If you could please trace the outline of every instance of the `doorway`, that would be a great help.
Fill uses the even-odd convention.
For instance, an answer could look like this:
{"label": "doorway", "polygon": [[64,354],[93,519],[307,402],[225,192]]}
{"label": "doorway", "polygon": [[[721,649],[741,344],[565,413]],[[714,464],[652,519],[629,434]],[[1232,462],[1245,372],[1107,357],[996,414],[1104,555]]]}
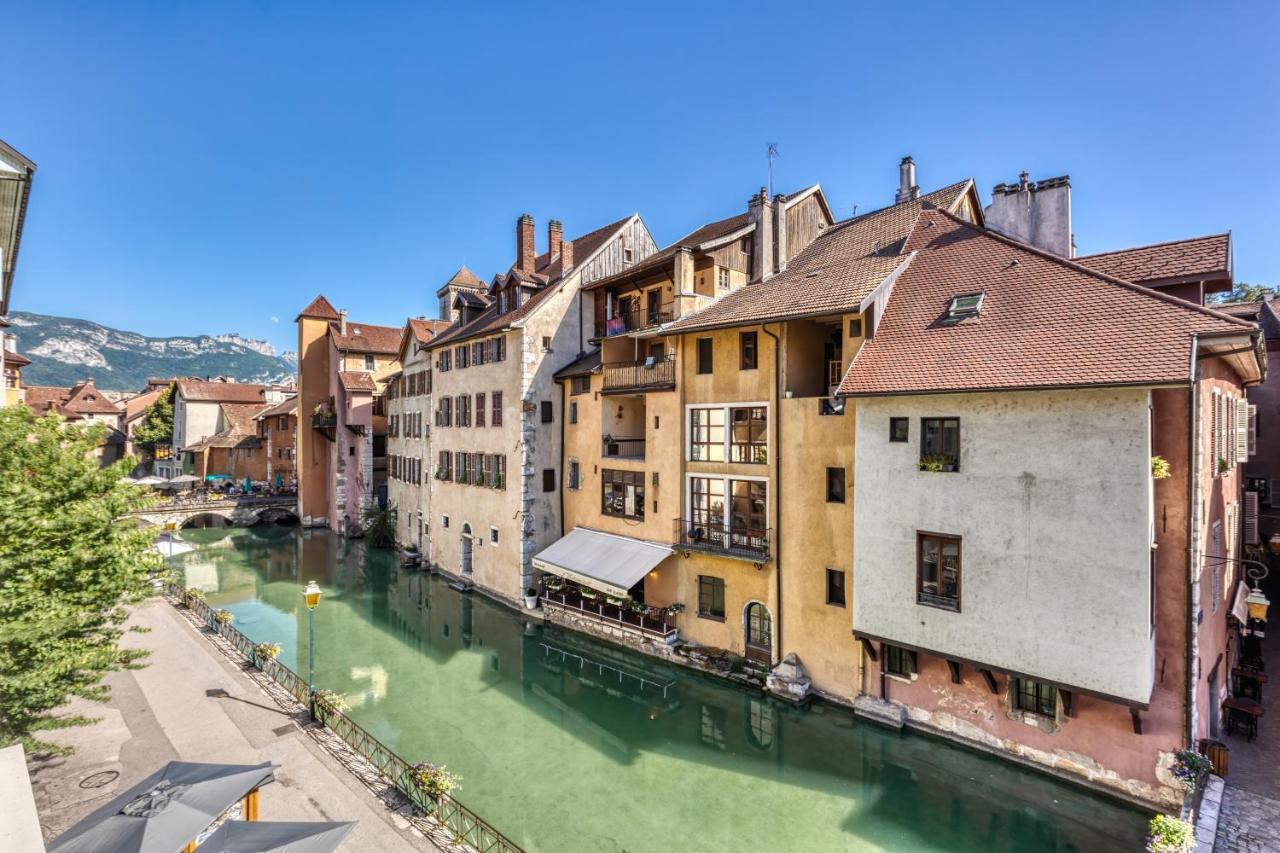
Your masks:
{"label": "doorway", "polygon": [[472,574],[473,562],[473,539],[471,527],[468,522],[463,524],[461,535],[461,559],[460,564],[461,574],[468,577]]}
{"label": "doorway", "polygon": [[746,659],[769,666],[772,662],[771,616],[766,606],[759,602],[753,602],[747,606],[744,618]]}

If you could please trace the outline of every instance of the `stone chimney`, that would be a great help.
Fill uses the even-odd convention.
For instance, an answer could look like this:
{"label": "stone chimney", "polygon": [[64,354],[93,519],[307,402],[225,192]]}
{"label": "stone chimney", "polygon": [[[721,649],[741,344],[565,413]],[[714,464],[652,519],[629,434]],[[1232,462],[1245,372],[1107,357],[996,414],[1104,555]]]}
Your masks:
{"label": "stone chimney", "polygon": [[774,214],[773,218],[774,232],[774,261],[776,272],[780,273],[786,270],[789,256],[789,248],[787,242],[787,224],[785,198],[784,194],[777,194],[773,201]]}
{"label": "stone chimney", "polygon": [[895,204],[899,204],[917,199],[919,195],[919,188],[916,182],[915,164],[912,156],[906,156],[900,162],[900,184],[895,196]]}
{"label": "stone chimney", "polygon": [[561,251],[563,235],[562,223],[558,220],[553,219],[548,222],[548,234],[549,258],[553,257]]}
{"label": "stone chimney", "polygon": [[517,243],[516,266],[518,270],[530,274],[534,272],[536,259],[534,220],[530,214],[525,213],[518,219],[517,228]]}
{"label": "stone chimney", "polygon": [[774,211],[769,199],[767,187],[761,187],[758,193],[750,198],[748,204],[749,219],[755,226],[753,246],[751,280],[765,280],[774,274]]}
{"label": "stone chimney", "polygon": [[561,268],[562,274],[571,269],[574,263],[573,245],[573,241],[569,240],[562,240],[560,244],[561,260]]}
{"label": "stone chimney", "polygon": [[983,211],[987,226],[1019,241],[1064,258],[1072,258],[1074,254],[1071,217],[1070,181],[1067,175],[1032,182],[1028,181],[1028,172],[1022,171],[1017,184],[998,184],[993,188],[991,204]]}
{"label": "stone chimney", "polygon": [[340,334],[344,336],[347,335],[347,310],[342,308],[339,312],[339,324]]}

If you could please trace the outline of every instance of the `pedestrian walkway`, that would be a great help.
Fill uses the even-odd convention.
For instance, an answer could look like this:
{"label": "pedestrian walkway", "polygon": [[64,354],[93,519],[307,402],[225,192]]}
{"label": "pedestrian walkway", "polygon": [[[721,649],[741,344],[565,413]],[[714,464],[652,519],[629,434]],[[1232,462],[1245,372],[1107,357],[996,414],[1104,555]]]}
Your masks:
{"label": "pedestrian walkway", "polygon": [[74,701],[67,711],[101,719],[95,725],[46,733],[48,739],[75,748],[72,756],[39,762],[32,769],[32,781],[45,839],[53,838],[116,794],[137,783],[171,759],[246,764],[270,761],[277,765],[276,782],[263,788],[260,813],[263,820],[358,821],[343,849],[389,853],[438,849],[302,731],[299,718],[278,706],[191,626],[177,609],[159,597],[140,604],[129,621],[146,632],[126,634],[125,644],[152,650],[146,669],[110,674],[111,700],[105,705]]}

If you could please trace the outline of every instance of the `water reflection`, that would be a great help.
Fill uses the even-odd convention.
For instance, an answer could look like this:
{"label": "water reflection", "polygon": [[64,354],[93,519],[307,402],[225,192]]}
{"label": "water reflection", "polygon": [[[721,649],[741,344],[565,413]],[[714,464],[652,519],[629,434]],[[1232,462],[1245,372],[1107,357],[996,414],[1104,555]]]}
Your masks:
{"label": "water reflection", "polygon": [[347,695],[355,720],[407,758],[441,760],[463,776],[462,799],[532,851],[787,849],[810,850],[1000,850],[1099,851],[1140,849],[1146,816],[1035,773],[922,736],[892,732],[855,720],[840,709],[819,705],[806,712],[743,689],[550,626],[544,626],[476,595],[461,596],[436,579],[399,570],[390,552],[373,552],[320,531],[254,530],[185,532],[198,550],[173,560],[203,582],[212,575],[209,602],[236,613],[236,624],[253,639],[279,642],[287,664],[306,659],[306,622],[299,589],[314,578],[328,593],[317,613],[319,683]]}

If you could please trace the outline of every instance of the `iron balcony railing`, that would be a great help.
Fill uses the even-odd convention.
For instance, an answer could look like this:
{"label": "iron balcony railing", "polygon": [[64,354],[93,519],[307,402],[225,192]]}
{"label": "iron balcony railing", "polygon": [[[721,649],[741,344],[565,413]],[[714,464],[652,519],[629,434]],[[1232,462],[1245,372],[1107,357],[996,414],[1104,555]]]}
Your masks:
{"label": "iron balcony railing", "polygon": [[[455,840],[480,853],[525,853],[521,847],[449,794],[433,800],[413,780],[413,766],[341,712],[317,704],[317,715],[322,723],[341,738],[351,749],[375,767],[382,776],[425,813],[434,815],[437,821],[451,832]],[[214,632],[223,636],[240,654],[286,690],[301,704],[306,705],[310,699],[309,683],[276,659],[258,657],[256,644],[232,625],[217,621],[214,610],[202,598],[192,595],[178,583],[170,582],[165,585],[166,592],[176,601],[184,604]]]}
{"label": "iron balcony railing", "polygon": [[602,370],[604,379],[603,390],[608,391],[613,390],[675,387],[675,366],[673,357],[668,356],[663,358],[651,358],[640,361],[616,362],[604,364]]}
{"label": "iron balcony railing", "polygon": [[607,436],[602,439],[603,448],[602,452],[604,457],[608,458],[629,459],[636,459],[643,460],[645,456],[645,438],[624,438]]}
{"label": "iron balcony railing", "polygon": [[731,556],[758,562],[767,562],[771,557],[771,530],[724,524],[721,520],[705,520],[675,519],[673,542],[677,547]]}
{"label": "iron balcony railing", "polygon": [[656,608],[662,615],[648,615],[646,611],[633,610],[625,604],[619,605],[609,603],[603,593],[594,599],[587,599],[572,589],[543,589],[540,598],[543,604],[564,609],[598,622],[632,629],[640,633],[669,641],[676,637],[677,627],[670,623],[665,613]]}
{"label": "iron balcony railing", "polygon": [[629,310],[618,310],[606,323],[603,337],[610,337],[655,327],[670,322],[674,319],[673,303],[667,302],[655,306],[641,305]]}

